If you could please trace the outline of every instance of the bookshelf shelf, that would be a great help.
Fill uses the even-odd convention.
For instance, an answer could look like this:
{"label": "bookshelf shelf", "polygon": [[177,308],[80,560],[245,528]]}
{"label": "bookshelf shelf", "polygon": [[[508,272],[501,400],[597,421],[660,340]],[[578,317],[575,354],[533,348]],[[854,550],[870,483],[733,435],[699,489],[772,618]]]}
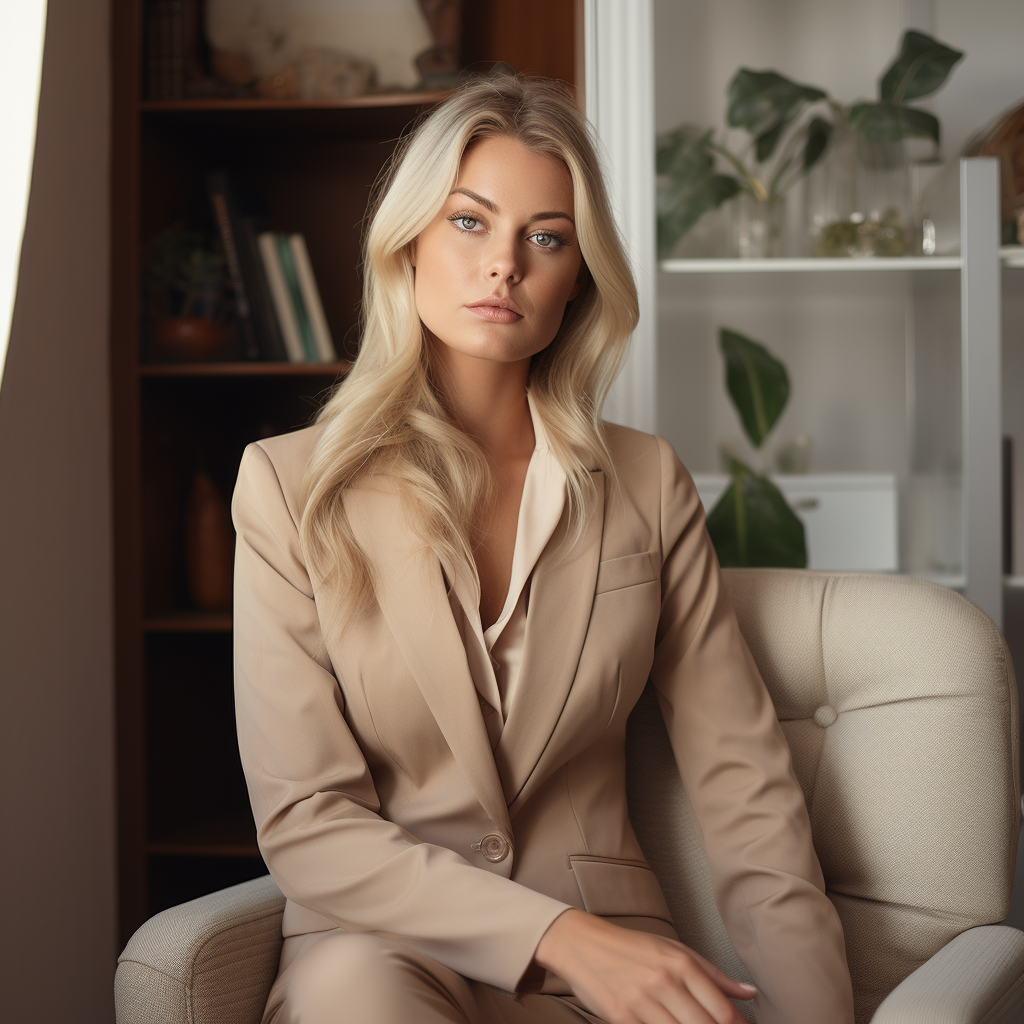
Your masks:
{"label": "bookshelf shelf", "polygon": [[143,630],[147,633],[212,633],[223,632],[230,633],[232,629],[232,617],[230,611],[218,612],[207,612],[189,610],[148,617],[143,620]]}
{"label": "bookshelf shelf", "polygon": [[210,820],[183,825],[160,833],[146,843],[146,853],[153,855],[187,857],[191,856],[259,858],[260,854],[255,837],[255,826],[250,814],[232,816],[221,820]]}
{"label": "bookshelf shelf", "polygon": [[140,100],[140,110],[146,113],[176,113],[187,112],[332,110],[374,108],[431,106],[443,100],[449,93],[445,91],[421,91],[417,92],[371,94],[346,99],[330,100],[278,100],[258,98],[156,100]]}
{"label": "bookshelf shelf", "polygon": [[140,377],[225,377],[254,376],[322,376],[337,377],[347,372],[351,365],[347,360],[334,363],[296,363],[252,361],[246,362],[196,363],[141,364],[138,369]]}

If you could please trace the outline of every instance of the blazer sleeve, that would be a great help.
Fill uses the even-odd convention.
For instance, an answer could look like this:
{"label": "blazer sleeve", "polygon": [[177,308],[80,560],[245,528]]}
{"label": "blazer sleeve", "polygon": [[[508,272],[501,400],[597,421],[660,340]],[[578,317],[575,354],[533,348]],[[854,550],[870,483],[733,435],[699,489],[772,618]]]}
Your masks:
{"label": "blazer sleeve", "polygon": [[272,461],[257,442],[244,451],[232,499],[232,515],[237,533],[234,578],[234,661],[236,713],[239,747],[262,853],[273,878],[287,898],[325,916],[344,929],[400,938],[460,974],[515,991],[547,927],[569,906],[470,863],[451,849],[423,842],[384,817],[367,762],[346,721],[343,694],[322,647],[320,622],[311,584],[301,556],[297,529]]}
{"label": "blazer sleeve", "polygon": [[753,1005],[759,1024],[851,1024],[853,1018],[852,988],[840,918],[826,894],[823,876],[813,845],[808,812],[773,704],[738,627],[704,521],[704,513],[692,479],[666,440],[659,437],[661,476],[662,601],[652,673],[684,787],[694,809],[708,857],[716,902],[731,940],[759,991]]}

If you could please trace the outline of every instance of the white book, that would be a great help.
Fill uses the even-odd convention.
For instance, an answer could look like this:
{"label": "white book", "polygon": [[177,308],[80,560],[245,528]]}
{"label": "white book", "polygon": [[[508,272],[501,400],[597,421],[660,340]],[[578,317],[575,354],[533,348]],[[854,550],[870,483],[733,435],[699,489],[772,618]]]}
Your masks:
{"label": "white book", "polygon": [[302,295],[313,333],[319,358],[321,362],[335,362],[338,358],[326,319],[304,238],[300,233],[290,234],[289,241],[292,252]]}
{"label": "white book", "polygon": [[290,363],[298,363],[306,362],[298,323],[286,280],[281,265],[273,232],[268,231],[259,234],[257,241],[281,332]]}

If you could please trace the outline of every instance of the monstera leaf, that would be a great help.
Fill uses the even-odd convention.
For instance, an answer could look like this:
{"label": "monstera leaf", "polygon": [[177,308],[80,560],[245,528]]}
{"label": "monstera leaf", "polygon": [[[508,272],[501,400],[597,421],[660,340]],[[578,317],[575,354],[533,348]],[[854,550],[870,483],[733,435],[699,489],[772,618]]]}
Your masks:
{"label": "monstera leaf", "polygon": [[819,117],[815,117],[808,123],[806,142],[803,153],[802,164],[803,171],[807,172],[814,166],[824,153],[832,136],[833,126],[831,122]]}
{"label": "monstera leaf", "polygon": [[738,411],[745,430],[754,446],[759,447],[774,425],[788,400],[789,392],[789,379],[784,365],[772,356],[764,346],[736,332],[723,328],[720,331],[720,348],[726,360],[726,383],[728,391]]}
{"label": "monstera leaf", "polygon": [[728,87],[727,121],[730,126],[745,128],[755,139],[756,160],[761,164],[770,157],[786,128],[796,120],[805,105],[826,98],[826,93],[819,89],[798,84],[773,71],[756,71],[742,67],[734,76]]}
{"label": "monstera leaf", "polygon": [[863,102],[855,104],[850,108],[849,119],[850,125],[872,143],[889,143],[910,137],[931,138],[938,147],[940,140],[940,126],[937,118],[926,111],[889,101],[874,102]]}
{"label": "monstera leaf", "polygon": [[879,84],[879,99],[899,104],[928,95],[940,88],[957,62],[963,57],[964,53],[946,46],[927,34],[909,29],[904,35],[900,52],[893,63],[884,74]]}
{"label": "monstera leaf", "polygon": [[807,556],[804,526],[789,506],[781,492],[767,477],[757,474],[742,461],[730,459],[731,483],[707,517],[706,525],[720,563],[724,567],[752,566],[806,568]]}
{"label": "monstera leaf", "polygon": [[739,191],[740,186],[735,177],[715,172],[713,156],[709,150],[713,129],[703,130],[691,125],[685,125],[658,137],[656,153],[656,172],[668,178],[668,183],[659,189],[657,200],[657,231],[659,254],[666,255],[678,239],[705,213],[716,208]]}

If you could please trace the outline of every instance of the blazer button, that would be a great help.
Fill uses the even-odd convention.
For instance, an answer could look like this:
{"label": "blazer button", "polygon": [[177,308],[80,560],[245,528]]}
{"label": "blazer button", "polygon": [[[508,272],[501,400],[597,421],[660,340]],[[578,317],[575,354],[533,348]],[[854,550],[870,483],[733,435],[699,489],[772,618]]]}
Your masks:
{"label": "blazer button", "polygon": [[510,847],[506,839],[501,834],[489,834],[479,842],[472,844],[471,849],[481,852],[486,859],[492,862],[500,862],[507,857]]}

